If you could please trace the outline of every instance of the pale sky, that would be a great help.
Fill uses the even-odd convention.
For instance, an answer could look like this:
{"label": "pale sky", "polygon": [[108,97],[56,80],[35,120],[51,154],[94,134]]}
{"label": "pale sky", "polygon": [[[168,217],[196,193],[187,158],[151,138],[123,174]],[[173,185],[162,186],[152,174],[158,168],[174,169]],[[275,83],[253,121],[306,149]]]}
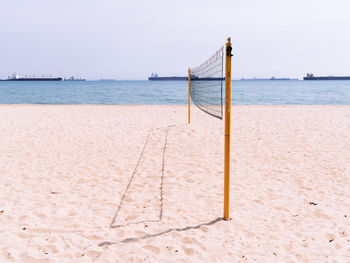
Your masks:
{"label": "pale sky", "polygon": [[193,1],[178,0],[174,1],[158,0],[137,1],[101,0],[0,0],[0,78],[5,78],[14,72],[21,74],[51,74],[63,77],[73,75],[93,79],[105,78],[126,79],[146,79],[153,71],[163,76],[170,75],[187,75],[187,67],[194,67],[200,64],[225,43],[227,37],[231,35],[233,47],[233,78],[250,77],[302,77],[309,72],[319,75],[350,75],[350,0],[344,0],[200,0]]}

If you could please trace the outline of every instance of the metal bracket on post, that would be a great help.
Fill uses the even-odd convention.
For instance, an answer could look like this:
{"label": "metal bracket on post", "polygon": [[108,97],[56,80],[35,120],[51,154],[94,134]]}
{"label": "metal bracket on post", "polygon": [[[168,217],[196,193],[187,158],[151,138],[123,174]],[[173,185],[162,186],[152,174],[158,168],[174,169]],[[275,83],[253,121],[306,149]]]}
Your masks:
{"label": "metal bracket on post", "polygon": [[228,46],[226,50],[226,56],[228,56],[232,57],[233,56],[232,51],[232,47],[230,46]]}

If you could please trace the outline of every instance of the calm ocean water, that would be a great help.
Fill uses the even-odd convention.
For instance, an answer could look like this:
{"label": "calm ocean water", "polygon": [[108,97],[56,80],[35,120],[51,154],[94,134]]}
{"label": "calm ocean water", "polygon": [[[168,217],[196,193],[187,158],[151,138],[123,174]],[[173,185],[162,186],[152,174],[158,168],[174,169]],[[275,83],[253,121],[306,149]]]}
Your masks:
{"label": "calm ocean water", "polygon": [[[158,105],[176,105],[187,104],[187,81],[99,81],[69,82],[65,81],[59,82],[12,82],[0,81],[0,104],[76,104],[129,105],[135,104]],[[237,81],[232,81],[232,104],[238,105],[350,105],[350,81]]]}

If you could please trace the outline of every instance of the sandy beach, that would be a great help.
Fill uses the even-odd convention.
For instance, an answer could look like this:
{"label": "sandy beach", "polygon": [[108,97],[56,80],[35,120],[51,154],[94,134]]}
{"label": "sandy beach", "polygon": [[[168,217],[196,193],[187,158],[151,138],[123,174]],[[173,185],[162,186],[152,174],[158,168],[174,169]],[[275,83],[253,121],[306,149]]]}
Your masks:
{"label": "sandy beach", "polygon": [[60,106],[0,105],[0,262],[219,262],[350,262],[350,106],[232,106],[231,169],[231,221],[223,221],[223,164],[224,122],[208,115],[193,106],[191,124],[187,125],[187,106]]}

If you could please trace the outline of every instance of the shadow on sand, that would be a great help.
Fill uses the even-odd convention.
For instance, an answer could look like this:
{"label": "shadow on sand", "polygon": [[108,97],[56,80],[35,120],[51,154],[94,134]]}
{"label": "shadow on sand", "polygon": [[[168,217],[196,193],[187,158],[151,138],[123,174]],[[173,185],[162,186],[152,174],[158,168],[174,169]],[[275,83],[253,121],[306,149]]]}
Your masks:
{"label": "shadow on sand", "polygon": [[113,242],[105,241],[100,243],[99,246],[106,246],[113,245],[121,243],[127,243],[131,242],[145,239],[159,236],[172,232],[181,232],[196,229],[198,229],[203,226],[208,226],[213,225],[219,222],[225,220],[221,217],[219,217],[215,219],[208,222],[203,223],[196,225],[188,226],[181,228],[172,228],[168,229],[168,230],[153,234],[147,234],[141,237],[131,238],[127,238],[117,242]]}
{"label": "shadow on sand", "polygon": [[[137,172],[138,167],[143,156],[150,136],[150,132],[145,141],[143,148],[136,165],[132,174],[129,179],[128,184],[125,190],[120,202],[117,210],[114,216],[110,225],[110,228],[116,228],[143,223],[155,223],[160,222],[163,218],[163,208],[164,204],[163,193],[164,175],[165,165],[165,156],[167,144],[168,136],[169,129],[174,125],[167,127],[165,139],[163,148],[162,165],[162,169],[160,189],[160,208],[159,215],[158,219],[154,220],[145,220],[137,222],[120,225],[115,224],[117,218],[127,194],[131,184]],[[203,226],[208,226],[213,225],[225,219],[221,217],[216,218],[216,219],[196,225],[193,225],[180,228],[171,228],[167,230],[158,233],[152,234],[147,234],[141,237],[129,238],[124,239],[120,241],[114,242],[105,241],[100,243],[99,246],[106,246],[113,245],[121,243],[127,243],[140,240],[146,239],[163,235],[172,232],[181,232],[196,229],[198,229]]]}

